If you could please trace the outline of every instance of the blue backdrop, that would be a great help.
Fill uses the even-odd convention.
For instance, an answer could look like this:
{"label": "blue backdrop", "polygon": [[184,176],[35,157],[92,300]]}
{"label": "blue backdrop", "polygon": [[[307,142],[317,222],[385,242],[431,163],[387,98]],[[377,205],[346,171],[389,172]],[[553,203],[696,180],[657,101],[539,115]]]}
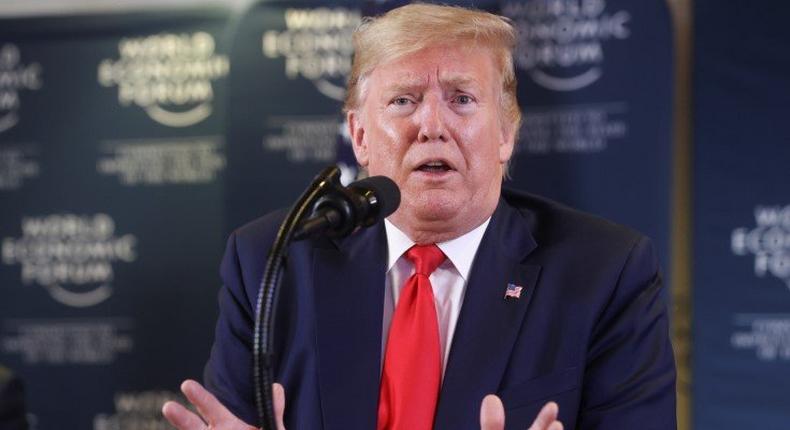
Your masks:
{"label": "blue backdrop", "polygon": [[790,9],[786,3],[775,2],[756,8],[741,2],[732,3],[699,0],[694,3],[695,28],[694,43],[694,192],[693,397],[695,429],[736,429],[745,428],[786,429],[790,420],[790,403],[787,399],[787,389],[790,385],[790,185],[790,128],[786,125],[790,112],[790,58],[787,54],[790,32],[786,22]]}
{"label": "blue backdrop", "polygon": [[223,38],[228,11],[211,11],[15,20],[0,23],[0,236],[0,361],[20,375],[26,384],[31,422],[38,429],[125,429],[162,428],[161,401],[175,397],[180,380],[199,375],[209,350],[216,311],[216,294],[220,281],[215,270],[223,249],[221,175],[225,163],[222,114],[229,63]]}
{"label": "blue backdrop", "polygon": [[665,1],[596,0],[575,2],[537,1],[502,2],[500,12],[513,20],[520,32],[519,46],[516,57],[520,100],[524,115],[520,141],[513,164],[513,185],[550,197],[575,207],[636,228],[653,239],[666,275],[669,271],[671,138],[673,58],[671,24]]}

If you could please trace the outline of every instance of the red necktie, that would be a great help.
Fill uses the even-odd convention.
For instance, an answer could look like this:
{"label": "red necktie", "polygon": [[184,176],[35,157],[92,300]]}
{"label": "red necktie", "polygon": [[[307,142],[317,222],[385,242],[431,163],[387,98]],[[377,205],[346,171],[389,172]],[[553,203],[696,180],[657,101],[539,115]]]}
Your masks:
{"label": "red necktie", "polygon": [[401,292],[390,326],[383,367],[378,413],[378,430],[427,430],[432,428],[440,386],[441,364],[439,331],[432,287],[428,276],[444,261],[445,256],[436,245],[415,245],[406,252],[406,258],[415,264],[415,272],[406,282]]}

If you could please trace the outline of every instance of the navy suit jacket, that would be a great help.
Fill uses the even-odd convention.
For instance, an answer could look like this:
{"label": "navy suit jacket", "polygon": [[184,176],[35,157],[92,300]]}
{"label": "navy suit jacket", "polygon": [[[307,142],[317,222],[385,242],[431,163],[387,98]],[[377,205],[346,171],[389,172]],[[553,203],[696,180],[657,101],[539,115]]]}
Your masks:
{"label": "navy suit jacket", "polygon": [[[434,428],[439,429],[479,429],[479,408],[484,395],[497,392],[506,406],[506,429],[527,430],[543,404],[552,399],[558,403],[565,429],[676,429],[674,360],[668,334],[667,312],[658,264],[649,240],[636,232],[532,195],[505,191],[482,240],[470,274],[439,397]],[[382,324],[387,246],[383,223],[341,240],[320,239],[296,243],[291,247],[275,323],[276,379],[284,384],[286,396],[285,422],[288,430],[375,429],[380,377]],[[224,285],[219,295],[220,311],[214,344],[205,374],[206,385],[233,413],[250,423],[257,423],[253,398],[251,343],[255,303],[268,251],[284,214],[272,214],[242,227],[231,235],[221,269]],[[510,283],[524,287],[519,300],[505,299],[504,292]]]}

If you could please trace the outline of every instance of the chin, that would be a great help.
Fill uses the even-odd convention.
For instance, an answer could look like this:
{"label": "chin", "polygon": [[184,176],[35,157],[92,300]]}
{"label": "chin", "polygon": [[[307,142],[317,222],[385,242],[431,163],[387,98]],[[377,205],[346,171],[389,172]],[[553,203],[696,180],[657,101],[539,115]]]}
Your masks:
{"label": "chin", "polygon": [[410,206],[412,207],[413,211],[417,218],[426,221],[438,221],[451,220],[457,216],[460,212],[464,203],[458,196],[447,195],[447,193],[433,193],[427,192],[416,197]]}

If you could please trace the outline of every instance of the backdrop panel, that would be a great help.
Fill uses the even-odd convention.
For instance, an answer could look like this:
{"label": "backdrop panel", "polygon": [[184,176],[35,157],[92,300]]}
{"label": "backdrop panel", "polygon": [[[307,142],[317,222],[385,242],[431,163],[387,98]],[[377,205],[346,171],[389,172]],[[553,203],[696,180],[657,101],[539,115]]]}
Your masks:
{"label": "backdrop panel", "polygon": [[738,429],[743,428],[786,429],[790,420],[790,403],[787,399],[787,388],[790,384],[790,185],[790,130],[786,124],[790,113],[790,58],[787,54],[790,32],[786,22],[790,9],[785,3],[775,2],[769,7],[752,8],[744,4],[699,0],[694,3],[695,29],[694,65],[694,192],[693,390],[694,423],[695,429]]}
{"label": "backdrop panel", "polygon": [[219,280],[215,270],[223,247],[220,174],[225,166],[221,106],[229,63],[222,41],[226,11],[183,11],[176,13],[13,20],[0,23],[0,198],[3,204],[0,216],[0,362],[16,371],[27,383],[29,409],[37,429],[165,428],[159,409],[183,378],[199,376],[210,346]]}
{"label": "backdrop panel", "polygon": [[229,230],[275,209],[291,205],[310,181],[322,168],[339,160],[344,171],[344,182],[355,178],[356,170],[349,145],[342,135],[344,131],[341,108],[352,57],[351,34],[362,18],[359,2],[268,1],[254,4],[238,19],[233,30],[235,36],[231,56],[233,67],[230,78],[227,137],[228,145],[228,166],[226,174],[226,225]]}
{"label": "backdrop panel", "polygon": [[573,1],[523,0],[501,2],[500,13],[511,18],[520,32],[515,62],[517,68],[519,100],[523,108],[523,122],[512,171],[514,185],[638,229],[653,239],[664,267],[664,274],[668,273],[671,149],[672,39],[669,15],[664,1],[591,0]]}

